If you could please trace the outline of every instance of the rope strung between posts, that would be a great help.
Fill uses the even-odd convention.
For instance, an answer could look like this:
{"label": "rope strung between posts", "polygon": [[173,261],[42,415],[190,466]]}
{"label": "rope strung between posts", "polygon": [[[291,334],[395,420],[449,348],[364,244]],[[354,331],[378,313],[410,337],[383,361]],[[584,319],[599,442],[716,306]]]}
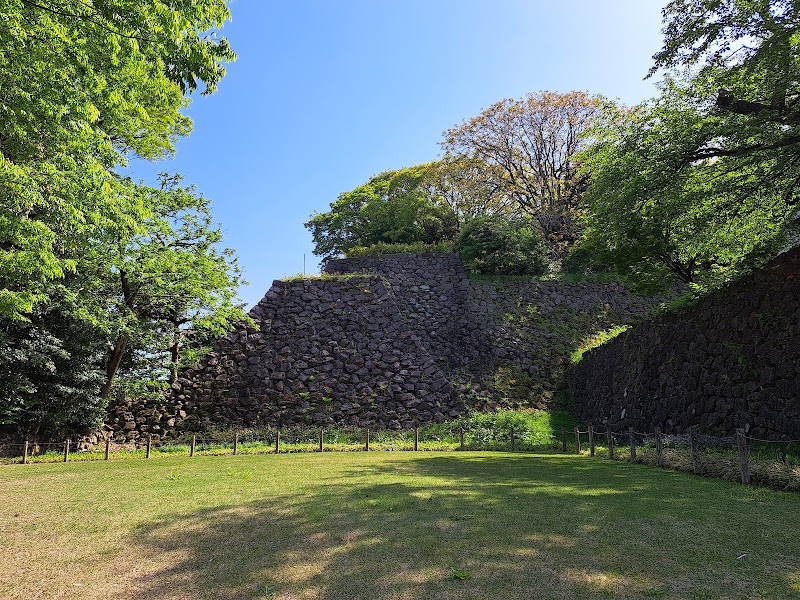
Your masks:
{"label": "rope strung between posts", "polygon": [[746,439],[763,443],[787,444],[800,443],[800,439],[796,440],[770,440],[752,437],[750,436],[745,436]]}

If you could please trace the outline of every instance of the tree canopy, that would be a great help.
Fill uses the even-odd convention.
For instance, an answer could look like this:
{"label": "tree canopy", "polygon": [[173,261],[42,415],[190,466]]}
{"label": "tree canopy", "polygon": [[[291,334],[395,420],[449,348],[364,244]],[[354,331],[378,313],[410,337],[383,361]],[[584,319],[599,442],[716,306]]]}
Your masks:
{"label": "tree canopy", "polygon": [[664,10],[664,48],[656,55],[652,74],[659,68],[669,68],[657,99],[631,110],[627,116],[615,115],[597,136],[601,141],[582,156],[593,177],[586,197],[589,236],[606,249],[615,265],[645,287],[664,285],[675,279],[710,290],[758,265],[784,247],[795,226],[800,157],[800,83],[798,61],[800,10],[793,2],[694,0],[673,0]]}
{"label": "tree canopy", "polygon": [[536,219],[556,262],[560,262],[566,250],[580,237],[578,206],[587,182],[585,171],[579,170],[578,152],[586,147],[589,140],[583,133],[601,116],[608,102],[601,97],[578,91],[563,93],[543,91],[530,94],[521,99],[506,99],[492,105],[476,116],[444,132],[443,148],[448,155],[463,156],[480,160],[485,164],[484,174],[523,211]]}
{"label": "tree canopy", "polygon": [[216,32],[230,16],[225,0],[109,0],[53,2],[49,0],[0,0],[0,349],[3,393],[8,402],[0,411],[0,425],[24,427],[32,431],[82,428],[97,424],[112,386],[150,392],[164,386],[207,342],[210,335],[223,333],[235,321],[246,320],[235,294],[242,277],[231,250],[220,248],[221,235],[211,216],[209,201],[174,175],[165,175],[155,187],[131,181],[117,173],[131,158],[158,159],[172,155],[176,138],[191,132],[191,120],[182,113],[192,92],[213,93],[225,72],[224,64],[236,58],[228,43]]}
{"label": "tree canopy", "polygon": [[425,164],[394,171],[388,171],[371,178],[368,182],[340,195],[330,206],[331,210],[325,213],[314,214],[305,225],[311,232],[316,246],[314,252],[324,260],[338,256],[353,248],[382,244],[410,244],[419,243],[432,244],[454,239],[458,232],[458,218],[456,212],[448,205],[439,201],[430,186],[428,178],[432,171],[432,164]]}
{"label": "tree canopy", "polygon": [[192,122],[179,111],[187,105],[186,95],[203,85],[205,93],[213,92],[225,72],[223,63],[235,57],[226,40],[213,33],[230,16],[224,0],[166,2],[161,0],[111,0],[55,2],[48,0],[0,0],[0,213],[0,314],[22,319],[46,294],[44,284],[76,269],[75,263],[62,250],[128,211],[120,199],[119,184],[113,170],[133,156],[154,159],[171,154],[175,137],[189,133]]}

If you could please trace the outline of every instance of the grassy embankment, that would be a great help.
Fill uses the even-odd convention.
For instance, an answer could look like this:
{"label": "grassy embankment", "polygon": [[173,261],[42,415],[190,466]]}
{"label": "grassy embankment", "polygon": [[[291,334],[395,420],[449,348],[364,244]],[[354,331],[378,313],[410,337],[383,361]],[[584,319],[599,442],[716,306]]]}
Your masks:
{"label": "grassy embankment", "polygon": [[0,596],[7,599],[123,597],[132,598],[496,598],[783,598],[800,596],[800,496],[744,486],[645,466],[557,454],[364,452],[177,458],[91,463],[12,465],[0,468]]}

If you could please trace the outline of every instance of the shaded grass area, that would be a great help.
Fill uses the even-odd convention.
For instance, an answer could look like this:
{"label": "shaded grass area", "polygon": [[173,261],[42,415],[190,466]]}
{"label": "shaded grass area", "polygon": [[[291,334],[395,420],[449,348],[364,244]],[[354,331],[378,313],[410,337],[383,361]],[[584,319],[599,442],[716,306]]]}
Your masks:
{"label": "shaded grass area", "polygon": [[446,598],[783,598],[800,596],[800,496],[621,462],[601,461],[571,454],[433,453],[359,453],[205,457],[51,465],[7,466],[0,470],[0,598],[115,597],[148,598]]}

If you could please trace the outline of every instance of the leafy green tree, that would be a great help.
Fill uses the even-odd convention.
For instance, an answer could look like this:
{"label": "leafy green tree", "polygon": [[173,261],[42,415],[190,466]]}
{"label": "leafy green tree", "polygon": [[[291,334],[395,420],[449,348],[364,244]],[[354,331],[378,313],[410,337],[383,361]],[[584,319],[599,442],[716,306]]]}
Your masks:
{"label": "leafy green tree", "polygon": [[98,311],[107,305],[107,327],[111,341],[105,367],[106,379],[100,391],[102,398],[109,394],[115,377],[127,354],[133,382],[150,385],[156,380],[174,381],[180,368],[194,358],[207,337],[225,334],[235,322],[253,323],[238,304],[237,289],[244,282],[233,250],[217,248],[223,236],[211,217],[209,201],[190,187],[183,187],[179,176],[162,175],[160,188],[126,182],[128,194],[148,215],[141,224],[130,226],[125,223],[109,229],[106,236],[97,242],[92,256],[86,255],[80,261],[81,270],[93,270],[99,275],[94,297],[99,300]]}
{"label": "leafy green tree", "polygon": [[465,225],[455,243],[455,250],[461,255],[465,268],[470,272],[481,274],[506,275],[539,275],[545,273],[548,268],[547,249],[536,223],[530,218],[499,215],[476,217]]}
{"label": "leafy green tree", "polygon": [[603,141],[583,155],[593,176],[587,199],[588,235],[608,251],[616,267],[645,288],[663,286],[676,279],[707,290],[719,286],[767,260],[785,246],[797,224],[797,186],[800,179],[800,77],[796,28],[800,15],[797,3],[780,1],[674,0],[665,9],[665,47],[657,54],[654,69],[690,69],[689,74],[668,73],[658,99],[631,111],[628,116],[608,119],[610,125],[596,136]]}
{"label": "leafy green tree", "polygon": [[42,435],[88,430],[99,425],[105,404],[98,393],[103,380],[104,332],[92,318],[82,310],[74,290],[65,285],[57,285],[50,290],[48,302],[39,303],[26,321],[0,319],[0,390],[3,400],[0,404],[0,428],[22,432],[33,440]]}
{"label": "leafy green tree", "polygon": [[429,188],[429,196],[452,210],[457,216],[461,225],[474,218],[497,214],[514,215],[516,205],[511,197],[507,194],[495,175],[491,166],[484,161],[476,157],[459,156],[449,155],[438,161],[431,163],[424,182]]}
{"label": "leafy green tree", "polygon": [[485,166],[482,174],[517,205],[519,210],[534,217],[550,248],[554,262],[559,263],[565,252],[580,236],[579,202],[588,182],[586,171],[581,171],[576,155],[589,144],[584,132],[600,117],[608,103],[605,99],[582,92],[559,93],[543,91],[518,99],[506,99],[492,105],[476,116],[444,132],[442,145],[448,156],[463,157],[481,161]]}
{"label": "leafy green tree", "polygon": [[395,171],[387,171],[372,178],[366,183],[348,192],[343,193],[330,205],[331,210],[325,213],[315,213],[305,225],[312,233],[315,248],[314,253],[326,260],[340,255],[355,247],[363,247],[381,243],[396,244],[411,244],[419,242],[431,244],[453,239],[458,232],[458,219],[456,213],[437,198],[429,187],[427,178],[432,167],[429,163]]}
{"label": "leafy green tree", "polygon": [[71,249],[106,223],[123,218],[127,206],[119,204],[120,184],[113,171],[133,156],[152,159],[171,154],[176,137],[188,133],[192,122],[180,112],[188,104],[186,95],[204,84],[204,93],[213,92],[224,73],[223,63],[235,57],[226,40],[206,31],[218,29],[229,16],[225,0],[107,0],[54,2],[50,0],[0,0],[0,194],[0,314],[23,320],[37,302],[45,301],[49,282],[78,268]]}

